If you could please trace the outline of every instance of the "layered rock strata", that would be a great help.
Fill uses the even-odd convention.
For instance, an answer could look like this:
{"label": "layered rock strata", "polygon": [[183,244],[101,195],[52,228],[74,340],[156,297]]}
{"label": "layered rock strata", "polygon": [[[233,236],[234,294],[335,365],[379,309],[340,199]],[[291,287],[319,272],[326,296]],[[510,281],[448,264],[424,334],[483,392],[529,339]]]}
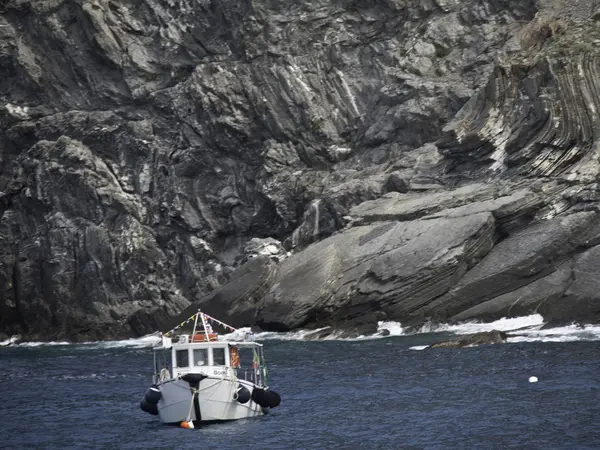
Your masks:
{"label": "layered rock strata", "polygon": [[598,160],[598,13],[594,2],[483,0],[456,1],[310,2],[158,0],[8,0],[0,6],[0,333],[27,337],[85,339],[142,334],[168,324],[178,312],[202,308],[241,324],[281,330],[326,324],[354,328],[386,319],[418,324],[420,320],[458,320],[540,312],[550,321],[597,321],[600,311],[589,272],[597,262]]}

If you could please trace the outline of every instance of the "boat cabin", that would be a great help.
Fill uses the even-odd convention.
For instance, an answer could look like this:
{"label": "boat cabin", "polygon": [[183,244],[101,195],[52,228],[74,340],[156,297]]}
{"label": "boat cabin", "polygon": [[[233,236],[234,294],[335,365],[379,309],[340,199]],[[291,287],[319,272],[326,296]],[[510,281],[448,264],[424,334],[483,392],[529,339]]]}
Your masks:
{"label": "boat cabin", "polygon": [[[177,378],[189,373],[203,374],[209,377],[236,377],[254,382],[258,385],[262,384],[264,359],[262,344],[251,341],[231,341],[219,340],[218,334],[206,329],[201,332],[196,332],[196,324],[192,333],[162,335],[162,345],[156,348],[154,363],[155,382],[164,381],[171,378]],[[203,322],[210,316],[202,315]]]}
{"label": "boat cabin", "polygon": [[241,369],[240,349],[254,348],[260,351],[262,345],[254,342],[222,342],[218,341],[201,343],[190,340],[184,334],[178,343],[172,345],[171,354],[173,378],[188,373],[201,373],[205,375],[226,375],[228,369]]}

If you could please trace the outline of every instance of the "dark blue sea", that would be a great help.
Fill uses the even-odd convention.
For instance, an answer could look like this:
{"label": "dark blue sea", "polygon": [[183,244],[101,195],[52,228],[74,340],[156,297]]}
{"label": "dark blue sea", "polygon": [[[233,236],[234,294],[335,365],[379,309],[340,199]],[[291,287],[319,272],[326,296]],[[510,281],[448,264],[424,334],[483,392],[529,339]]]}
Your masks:
{"label": "dark blue sea", "polygon": [[[521,342],[461,349],[415,349],[447,336],[441,333],[354,341],[318,341],[276,340],[264,341],[272,388],[282,395],[282,404],[267,416],[189,430],[160,424],[157,418],[140,411],[139,402],[151,381],[152,349],[110,344],[17,346],[0,346],[0,430],[0,447],[10,449],[348,449],[600,449],[600,341],[546,342]],[[529,376],[538,376],[538,383],[528,383]]]}

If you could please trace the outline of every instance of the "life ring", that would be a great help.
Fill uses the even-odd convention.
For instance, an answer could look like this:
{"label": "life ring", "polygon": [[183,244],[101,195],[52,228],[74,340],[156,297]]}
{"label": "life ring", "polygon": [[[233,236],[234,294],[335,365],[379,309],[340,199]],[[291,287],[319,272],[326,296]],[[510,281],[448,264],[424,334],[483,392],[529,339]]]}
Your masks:
{"label": "life ring", "polygon": [[230,347],[230,351],[231,367],[238,368],[240,367],[240,358],[238,350],[236,347]]}

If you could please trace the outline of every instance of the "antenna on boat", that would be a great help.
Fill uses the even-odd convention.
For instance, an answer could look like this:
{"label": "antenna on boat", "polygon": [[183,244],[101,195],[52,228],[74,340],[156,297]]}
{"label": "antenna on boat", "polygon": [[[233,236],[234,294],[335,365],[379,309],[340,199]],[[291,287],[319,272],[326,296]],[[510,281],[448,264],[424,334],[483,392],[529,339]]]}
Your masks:
{"label": "antenna on boat", "polygon": [[205,315],[199,311],[200,316],[201,316],[203,327],[207,342],[210,340],[209,335],[207,328],[207,324],[205,319]]}
{"label": "antenna on boat", "polygon": [[196,331],[198,319],[198,315],[201,314],[200,310],[198,310],[198,311],[195,315],[195,319],[194,324],[192,336],[196,334]]}

